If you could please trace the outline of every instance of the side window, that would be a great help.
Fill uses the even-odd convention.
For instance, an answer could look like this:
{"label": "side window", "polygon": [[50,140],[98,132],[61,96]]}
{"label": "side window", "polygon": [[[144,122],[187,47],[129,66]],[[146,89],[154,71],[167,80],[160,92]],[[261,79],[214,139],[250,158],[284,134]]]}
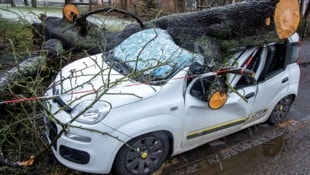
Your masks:
{"label": "side window", "polygon": [[275,47],[275,53],[273,58],[270,58],[271,63],[267,70],[267,76],[273,72],[277,70],[284,69],[285,65],[286,48],[286,44],[276,44]]}
{"label": "side window", "polygon": [[195,81],[190,91],[190,94],[194,97],[203,101],[207,101],[209,89],[211,85],[215,78],[215,76],[210,76],[208,77],[199,77],[192,81]]}
{"label": "side window", "polygon": [[[256,72],[257,71],[260,64],[263,48],[260,48],[256,54],[253,58],[249,65],[248,64],[247,69],[252,70],[255,74]],[[243,87],[249,86],[255,84],[255,79],[247,76],[241,76],[240,80],[238,82],[235,87],[237,89]],[[244,66],[243,64],[242,66]]]}
{"label": "side window", "polygon": [[269,78],[284,70],[285,69],[286,61],[286,49],[287,45],[286,42],[281,42],[283,43],[280,43],[268,46],[267,59],[262,74],[259,79],[261,81]]}
{"label": "side window", "polygon": [[292,49],[291,47],[290,63],[294,63],[298,61],[300,53],[300,51],[299,44],[297,43],[292,43],[291,45]]}

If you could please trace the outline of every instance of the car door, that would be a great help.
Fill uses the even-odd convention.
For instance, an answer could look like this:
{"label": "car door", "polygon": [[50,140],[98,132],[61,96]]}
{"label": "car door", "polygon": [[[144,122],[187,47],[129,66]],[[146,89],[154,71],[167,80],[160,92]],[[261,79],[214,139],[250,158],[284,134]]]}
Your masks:
{"label": "car door", "polygon": [[[195,147],[207,142],[224,136],[237,131],[241,129],[251,112],[253,104],[254,103],[257,90],[257,85],[254,79],[249,79],[240,75],[230,75],[224,77],[232,77],[227,79],[234,88],[229,89],[228,94],[228,98],[225,104],[222,108],[214,110],[209,107],[206,99],[203,92],[211,86],[216,76],[211,73],[207,73],[195,79],[189,84],[185,93],[185,113],[186,115],[184,125],[183,147]],[[265,57],[262,49],[257,55],[250,66],[255,73],[261,73],[263,64],[261,57]]]}
{"label": "car door", "polygon": [[[192,87],[190,87],[186,93],[185,100],[185,112],[186,116],[184,126],[184,146],[199,145],[222,136],[226,134],[222,130],[227,130],[232,132],[239,130],[250,112],[251,107],[253,103],[253,96],[256,90],[256,85],[252,85],[238,90],[239,93],[243,94],[248,96],[247,102],[234,92],[229,92],[226,104],[220,109],[214,110],[209,108],[207,102],[199,99],[195,97],[189,92]],[[200,81],[198,77],[196,81]]]}

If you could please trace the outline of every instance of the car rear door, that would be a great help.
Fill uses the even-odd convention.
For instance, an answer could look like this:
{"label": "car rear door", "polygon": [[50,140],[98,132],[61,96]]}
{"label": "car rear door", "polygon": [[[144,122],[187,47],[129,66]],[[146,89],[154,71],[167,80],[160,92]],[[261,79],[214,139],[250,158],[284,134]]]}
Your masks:
{"label": "car rear door", "polygon": [[287,56],[286,53],[286,48],[287,46],[285,42],[281,43],[275,44],[267,46],[268,51],[267,58],[262,74],[258,78],[258,87],[257,94],[255,98],[255,104],[252,109],[253,113],[251,117],[252,120],[257,120],[261,119],[267,115],[269,115],[275,105],[279,100],[285,96],[288,90],[290,82],[290,75],[289,68],[287,68],[286,63]]}

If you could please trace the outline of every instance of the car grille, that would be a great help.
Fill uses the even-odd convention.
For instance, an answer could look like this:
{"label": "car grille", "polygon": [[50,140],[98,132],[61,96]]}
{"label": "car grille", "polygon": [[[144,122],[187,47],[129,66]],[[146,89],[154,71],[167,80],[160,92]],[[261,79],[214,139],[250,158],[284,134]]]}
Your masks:
{"label": "car grille", "polygon": [[62,145],[60,145],[59,150],[60,155],[64,158],[70,161],[81,164],[85,164],[89,163],[90,157],[89,153],[87,153],[87,152],[75,149]]}
{"label": "car grille", "polygon": [[57,127],[55,123],[49,120],[48,119],[47,125],[48,129],[47,127],[48,131],[48,136],[51,142],[55,141],[54,142],[52,146],[56,151],[57,149],[57,140],[54,141],[54,140],[57,136],[58,132]]}

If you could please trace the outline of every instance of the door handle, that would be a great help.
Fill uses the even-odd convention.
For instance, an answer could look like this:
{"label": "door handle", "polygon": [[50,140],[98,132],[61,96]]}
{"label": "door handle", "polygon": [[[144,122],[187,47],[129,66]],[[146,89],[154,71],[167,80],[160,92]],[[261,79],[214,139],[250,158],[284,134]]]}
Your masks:
{"label": "door handle", "polygon": [[288,77],[284,77],[286,78],[282,79],[282,83],[284,83],[288,81],[290,79]]}
{"label": "door handle", "polygon": [[256,92],[252,92],[246,95],[245,96],[246,99],[250,99],[250,98],[254,97],[255,93]]}

